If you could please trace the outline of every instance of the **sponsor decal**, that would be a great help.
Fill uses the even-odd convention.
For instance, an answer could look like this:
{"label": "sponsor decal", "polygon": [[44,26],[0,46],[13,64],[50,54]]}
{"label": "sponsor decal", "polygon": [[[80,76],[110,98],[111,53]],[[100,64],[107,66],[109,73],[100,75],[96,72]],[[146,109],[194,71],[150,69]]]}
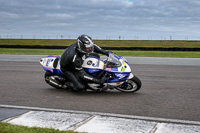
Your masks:
{"label": "sponsor decal", "polygon": [[117,74],[117,78],[118,76],[120,80],[121,79],[125,77],[127,75],[121,74]]}
{"label": "sponsor decal", "polygon": [[93,80],[94,79],[85,75],[84,76],[85,79]]}
{"label": "sponsor decal", "polygon": [[123,63],[123,67],[121,68],[121,72],[124,72],[126,68],[126,62],[123,61],[122,65]]}
{"label": "sponsor decal", "polygon": [[124,72],[125,71],[125,67],[122,67],[121,72]]}
{"label": "sponsor decal", "polygon": [[44,69],[49,70],[52,72],[53,72],[53,70],[49,68],[43,66]]}
{"label": "sponsor decal", "polygon": [[126,66],[126,62],[123,61],[123,65]]}
{"label": "sponsor decal", "polygon": [[49,64],[49,63],[54,61],[54,59],[48,59],[46,65],[47,67]]}
{"label": "sponsor decal", "polygon": [[97,61],[91,65],[94,67],[99,67],[99,60]]}
{"label": "sponsor decal", "polygon": [[111,71],[111,68],[107,68],[105,69]]}
{"label": "sponsor decal", "polygon": [[92,63],[92,61],[90,59],[87,63],[87,65],[91,65]]}
{"label": "sponsor decal", "polygon": [[45,58],[44,58],[42,63],[45,64],[46,60]]}

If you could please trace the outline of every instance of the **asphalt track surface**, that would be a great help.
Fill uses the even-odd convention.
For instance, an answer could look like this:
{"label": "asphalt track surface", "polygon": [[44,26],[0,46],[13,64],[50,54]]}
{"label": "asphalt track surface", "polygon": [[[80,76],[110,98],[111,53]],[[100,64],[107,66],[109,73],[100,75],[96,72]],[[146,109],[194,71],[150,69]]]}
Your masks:
{"label": "asphalt track surface", "polygon": [[148,64],[132,64],[131,67],[134,74],[140,78],[143,84],[141,90],[135,93],[124,93],[115,91],[95,93],[97,92],[88,92],[74,93],[70,91],[55,89],[45,83],[44,78],[44,72],[39,62],[15,61],[0,61],[0,104],[26,106],[48,108],[72,110],[83,111],[87,111],[109,113],[121,114],[138,116],[142,116],[163,118],[185,120],[196,121],[200,121],[200,71],[200,66],[184,65],[170,65]]}

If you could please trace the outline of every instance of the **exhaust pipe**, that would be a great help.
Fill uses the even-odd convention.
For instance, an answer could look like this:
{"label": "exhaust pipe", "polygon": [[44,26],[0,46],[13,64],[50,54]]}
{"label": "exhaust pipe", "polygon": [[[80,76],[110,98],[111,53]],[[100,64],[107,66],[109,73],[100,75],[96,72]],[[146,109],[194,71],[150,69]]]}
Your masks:
{"label": "exhaust pipe", "polygon": [[52,80],[49,80],[49,84],[54,87],[59,88],[61,88],[63,86],[59,84]]}
{"label": "exhaust pipe", "polygon": [[51,76],[45,79],[47,83],[56,88],[62,88],[62,85],[58,83],[60,82],[56,81],[55,77]]}
{"label": "exhaust pipe", "polygon": [[45,77],[46,84],[47,83],[52,86],[56,88],[60,88],[67,89],[68,88],[66,84],[61,84],[66,81],[65,80],[65,79],[61,77],[57,76],[49,76]]}

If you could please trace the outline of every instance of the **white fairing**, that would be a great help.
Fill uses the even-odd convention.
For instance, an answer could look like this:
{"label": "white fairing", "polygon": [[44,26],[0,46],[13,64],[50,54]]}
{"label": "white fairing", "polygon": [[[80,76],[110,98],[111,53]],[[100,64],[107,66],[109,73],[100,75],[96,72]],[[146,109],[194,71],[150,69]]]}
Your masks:
{"label": "white fairing", "polygon": [[128,79],[130,79],[134,77],[134,76],[131,72]]}
{"label": "white fairing", "polygon": [[48,58],[43,58],[40,60],[40,64],[45,67],[53,69],[60,69],[60,60],[59,60],[56,68],[53,67],[53,64],[55,60],[57,57],[46,57]]}
{"label": "white fairing", "polygon": [[[119,72],[131,72],[131,69],[129,65],[123,60],[122,59],[119,60],[120,61],[122,65],[120,67],[118,67],[118,70]],[[123,69],[123,68],[125,68]],[[123,70],[123,71],[122,71]]]}
{"label": "white fairing", "polygon": [[99,69],[103,70],[104,68],[104,62],[98,59],[90,57],[89,57],[85,59],[82,66],[84,68]]}

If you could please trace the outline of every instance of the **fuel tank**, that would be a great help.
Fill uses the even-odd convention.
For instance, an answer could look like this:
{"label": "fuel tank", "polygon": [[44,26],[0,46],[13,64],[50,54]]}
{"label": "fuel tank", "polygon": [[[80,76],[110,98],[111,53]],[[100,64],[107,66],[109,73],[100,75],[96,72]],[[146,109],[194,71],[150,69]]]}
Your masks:
{"label": "fuel tank", "polygon": [[82,66],[87,73],[95,77],[97,76],[101,73],[104,68],[104,62],[101,60],[95,57],[87,57],[84,61]]}

